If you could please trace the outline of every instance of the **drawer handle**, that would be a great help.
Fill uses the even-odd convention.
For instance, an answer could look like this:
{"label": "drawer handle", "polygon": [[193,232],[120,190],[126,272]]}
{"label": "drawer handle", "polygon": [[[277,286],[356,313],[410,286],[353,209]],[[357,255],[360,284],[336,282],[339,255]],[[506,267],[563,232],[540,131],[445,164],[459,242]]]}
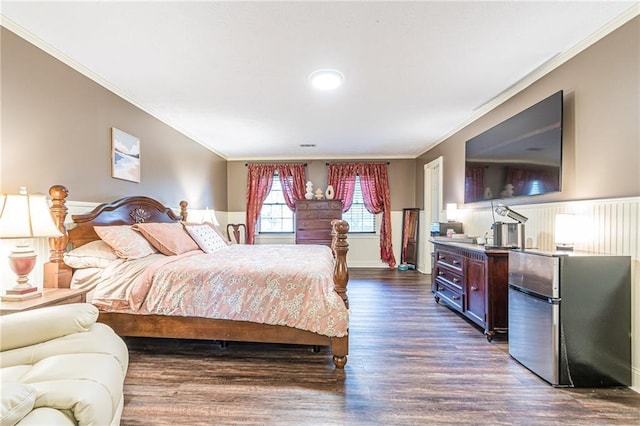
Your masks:
{"label": "drawer handle", "polygon": [[453,296],[452,299],[455,300],[460,300],[460,296]]}
{"label": "drawer handle", "polygon": [[476,285],[472,286],[471,285],[471,289],[472,291],[476,291],[478,290],[478,286],[474,286]]}
{"label": "drawer handle", "polygon": [[459,283],[460,281],[460,279],[458,278],[454,278],[451,280],[455,283]]}
{"label": "drawer handle", "polygon": [[455,265],[459,265],[460,263],[459,261],[455,260],[454,260],[451,262]]}
{"label": "drawer handle", "polygon": [[441,271],[438,271],[438,275],[441,276],[443,276],[445,273]]}
{"label": "drawer handle", "polygon": [[443,287],[439,286],[437,288],[438,291],[442,291],[445,289]]}
{"label": "drawer handle", "polygon": [[444,260],[445,258],[445,256],[439,255],[438,258],[440,260]]}

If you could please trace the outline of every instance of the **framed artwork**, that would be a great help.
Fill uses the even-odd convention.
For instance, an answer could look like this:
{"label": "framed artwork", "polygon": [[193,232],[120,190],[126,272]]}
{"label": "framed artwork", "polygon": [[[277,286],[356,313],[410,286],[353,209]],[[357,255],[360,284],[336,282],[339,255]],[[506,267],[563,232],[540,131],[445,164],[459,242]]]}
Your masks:
{"label": "framed artwork", "polygon": [[116,128],[112,128],[112,177],[115,178],[140,183],[140,139]]}

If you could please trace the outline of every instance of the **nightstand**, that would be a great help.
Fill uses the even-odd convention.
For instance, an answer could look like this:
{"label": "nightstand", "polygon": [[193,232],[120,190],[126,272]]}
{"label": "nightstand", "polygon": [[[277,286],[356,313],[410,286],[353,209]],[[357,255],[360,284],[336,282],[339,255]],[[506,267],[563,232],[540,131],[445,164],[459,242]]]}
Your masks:
{"label": "nightstand", "polygon": [[86,302],[86,297],[87,289],[48,288],[42,290],[42,296],[22,301],[10,302],[0,302],[0,315],[4,315],[8,314],[50,306]]}

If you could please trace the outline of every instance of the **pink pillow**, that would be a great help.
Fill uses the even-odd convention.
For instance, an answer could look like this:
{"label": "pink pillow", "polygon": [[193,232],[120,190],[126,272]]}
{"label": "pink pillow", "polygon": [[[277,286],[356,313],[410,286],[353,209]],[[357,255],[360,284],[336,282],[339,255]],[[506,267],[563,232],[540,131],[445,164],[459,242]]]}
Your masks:
{"label": "pink pillow", "polygon": [[177,255],[194,250],[198,250],[198,246],[196,243],[183,228],[182,224],[177,223],[142,223],[133,225],[133,228],[138,230],[157,250],[166,255]]}
{"label": "pink pillow", "polygon": [[117,256],[128,260],[132,260],[144,257],[158,252],[140,233],[134,230],[128,225],[116,225],[114,226],[94,226],[94,230],[103,241],[113,248]]}

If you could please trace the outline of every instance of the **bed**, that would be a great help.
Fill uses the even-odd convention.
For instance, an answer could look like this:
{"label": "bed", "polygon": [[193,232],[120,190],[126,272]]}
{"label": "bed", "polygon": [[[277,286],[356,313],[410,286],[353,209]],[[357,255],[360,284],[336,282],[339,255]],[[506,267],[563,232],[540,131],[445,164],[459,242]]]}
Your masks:
{"label": "bed", "polygon": [[[121,336],[199,339],[208,340],[291,344],[330,347],[334,365],[342,370],[348,359],[348,308],[347,285],[349,276],[346,262],[348,222],[336,219],[332,224],[333,243],[331,247],[307,245],[232,245],[214,252],[190,251],[169,256],[159,253],[142,258],[150,265],[126,292],[127,296],[115,303],[96,288],[92,301],[100,310],[99,321],[108,324]],[[69,287],[74,285],[78,271],[65,263],[69,251],[100,240],[97,230],[105,240],[104,230],[137,227],[141,232],[148,227],[175,227],[188,225],[187,202],[181,201],[179,215],[152,198],[141,196],[128,197],[95,207],[90,213],[72,216],[72,226],[66,227],[68,190],[60,184],[49,190],[52,199],[51,214],[64,236],[50,239],[50,262],[45,265],[44,287]],[[110,270],[117,263],[133,265],[137,261],[123,262],[119,259],[104,268]],[[212,301],[218,293],[224,295],[225,303]],[[96,275],[101,285],[109,281],[106,276]],[[288,297],[282,294],[292,289],[299,292]],[[276,310],[284,309],[286,318],[279,317]],[[274,294],[281,296],[282,303],[275,303]],[[220,267],[225,258],[234,261]],[[256,275],[266,276],[264,285]],[[204,310],[199,312],[193,305],[201,306]]]}

